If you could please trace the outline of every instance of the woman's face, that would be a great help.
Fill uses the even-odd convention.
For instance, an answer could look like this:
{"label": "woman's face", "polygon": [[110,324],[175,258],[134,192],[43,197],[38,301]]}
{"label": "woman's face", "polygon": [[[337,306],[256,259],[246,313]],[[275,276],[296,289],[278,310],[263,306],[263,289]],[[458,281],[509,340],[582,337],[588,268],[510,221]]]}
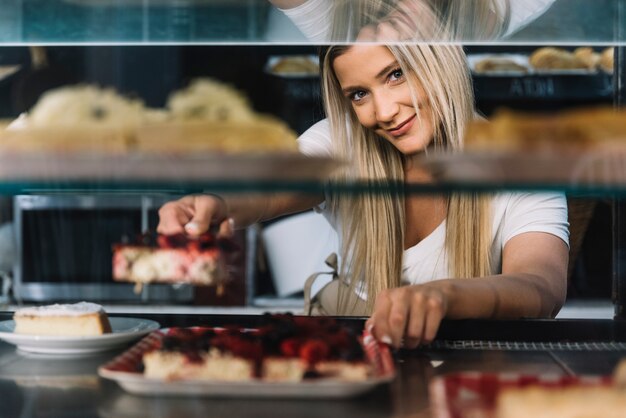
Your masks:
{"label": "woman's face", "polygon": [[392,53],[383,45],[354,45],[334,60],[333,67],[339,81],[344,96],[350,101],[358,119],[363,126],[373,130],[388,141],[403,154],[410,155],[421,152],[431,143],[434,131],[429,102],[422,87],[418,85],[415,94],[419,108],[414,107],[409,83]]}

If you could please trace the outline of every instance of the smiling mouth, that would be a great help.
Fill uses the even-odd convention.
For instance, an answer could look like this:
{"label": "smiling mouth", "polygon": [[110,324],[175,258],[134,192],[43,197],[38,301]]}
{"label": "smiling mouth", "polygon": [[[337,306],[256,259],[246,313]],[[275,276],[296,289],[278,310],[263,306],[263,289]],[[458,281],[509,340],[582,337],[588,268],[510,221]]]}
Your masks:
{"label": "smiling mouth", "polygon": [[410,127],[409,125],[415,120],[416,116],[416,114],[414,114],[414,115],[395,127],[391,129],[387,129],[387,132],[394,136],[399,136],[404,134]]}

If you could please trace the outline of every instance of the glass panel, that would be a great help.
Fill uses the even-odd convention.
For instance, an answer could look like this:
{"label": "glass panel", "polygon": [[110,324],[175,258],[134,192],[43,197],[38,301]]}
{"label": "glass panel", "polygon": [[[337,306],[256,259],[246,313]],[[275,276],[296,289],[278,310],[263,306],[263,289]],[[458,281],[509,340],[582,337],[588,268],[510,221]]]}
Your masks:
{"label": "glass panel", "polygon": [[[582,43],[625,43],[624,31],[624,0],[457,0],[453,1],[387,0],[372,2],[361,0],[311,0],[305,5],[287,12],[296,25],[266,0],[19,0],[1,0],[0,42],[7,44],[83,44],[87,43],[124,44],[198,43],[203,44],[279,44],[337,42],[418,40],[432,42],[456,41],[466,43],[540,43],[547,42],[559,44]],[[301,4],[303,0],[274,0],[275,4],[288,8]]]}

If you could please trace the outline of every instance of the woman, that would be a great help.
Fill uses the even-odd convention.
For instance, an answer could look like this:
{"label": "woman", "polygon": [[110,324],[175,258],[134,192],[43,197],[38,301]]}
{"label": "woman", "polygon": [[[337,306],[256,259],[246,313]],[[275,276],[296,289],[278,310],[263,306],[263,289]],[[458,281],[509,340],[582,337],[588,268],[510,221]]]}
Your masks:
{"label": "woman", "polygon": [[[502,193],[491,197],[468,194],[444,195],[404,195],[391,191],[385,194],[310,196],[267,196],[260,198],[221,199],[214,196],[190,196],[163,206],[158,231],[167,234],[185,231],[192,234],[205,231],[210,222],[219,222],[224,233],[233,226],[225,220],[231,217],[239,225],[309,208],[324,203],[324,208],[337,223],[342,241],[343,275],[349,278],[350,290],[341,297],[345,302],[353,293],[365,300],[371,316],[367,324],[378,339],[396,346],[412,347],[432,341],[442,318],[495,318],[550,317],[556,315],[565,299],[568,252],[567,212],[564,195]],[[434,149],[461,149],[464,127],[475,117],[471,85],[462,48],[453,46],[401,45],[330,46],[322,54],[322,82],[327,120],[316,124],[298,140],[304,154],[331,153],[355,163],[340,177],[380,181],[429,182],[430,178],[416,161],[422,155]],[[342,304],[342,313],[355,314],[352,302]]]}
{"label": "woman", "polygon": [[337,41],[341,42],[362,41],[433,40],[461,40],[470,41],[492,39],[508,36],[525,26],[547,11],[556,0],[526,0],[522,1],[500,0],[307,0],[270,0],[270,2],[286,14],[309,40],[317,42]]}

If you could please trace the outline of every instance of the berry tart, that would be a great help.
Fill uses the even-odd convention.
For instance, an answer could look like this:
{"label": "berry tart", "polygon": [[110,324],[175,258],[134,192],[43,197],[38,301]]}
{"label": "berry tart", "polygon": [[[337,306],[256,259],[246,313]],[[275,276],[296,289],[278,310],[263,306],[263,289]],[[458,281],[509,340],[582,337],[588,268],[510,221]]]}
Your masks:
{"label": "berry tart", "polygon": [[289,382],[298,382],[311,379],[330,378],[345,381],[365,381],[374,374],[373,366],[366,356],[360,337],[350,329],[342,326],[332,319],[317,317],[300,317],[285,315],[267,315],[262,326],[252,330],[237,327],[215,328],[171,328],[157,344],[142,355],[143,372],[146,377],[172,381],[192,379],[207,380]]}

